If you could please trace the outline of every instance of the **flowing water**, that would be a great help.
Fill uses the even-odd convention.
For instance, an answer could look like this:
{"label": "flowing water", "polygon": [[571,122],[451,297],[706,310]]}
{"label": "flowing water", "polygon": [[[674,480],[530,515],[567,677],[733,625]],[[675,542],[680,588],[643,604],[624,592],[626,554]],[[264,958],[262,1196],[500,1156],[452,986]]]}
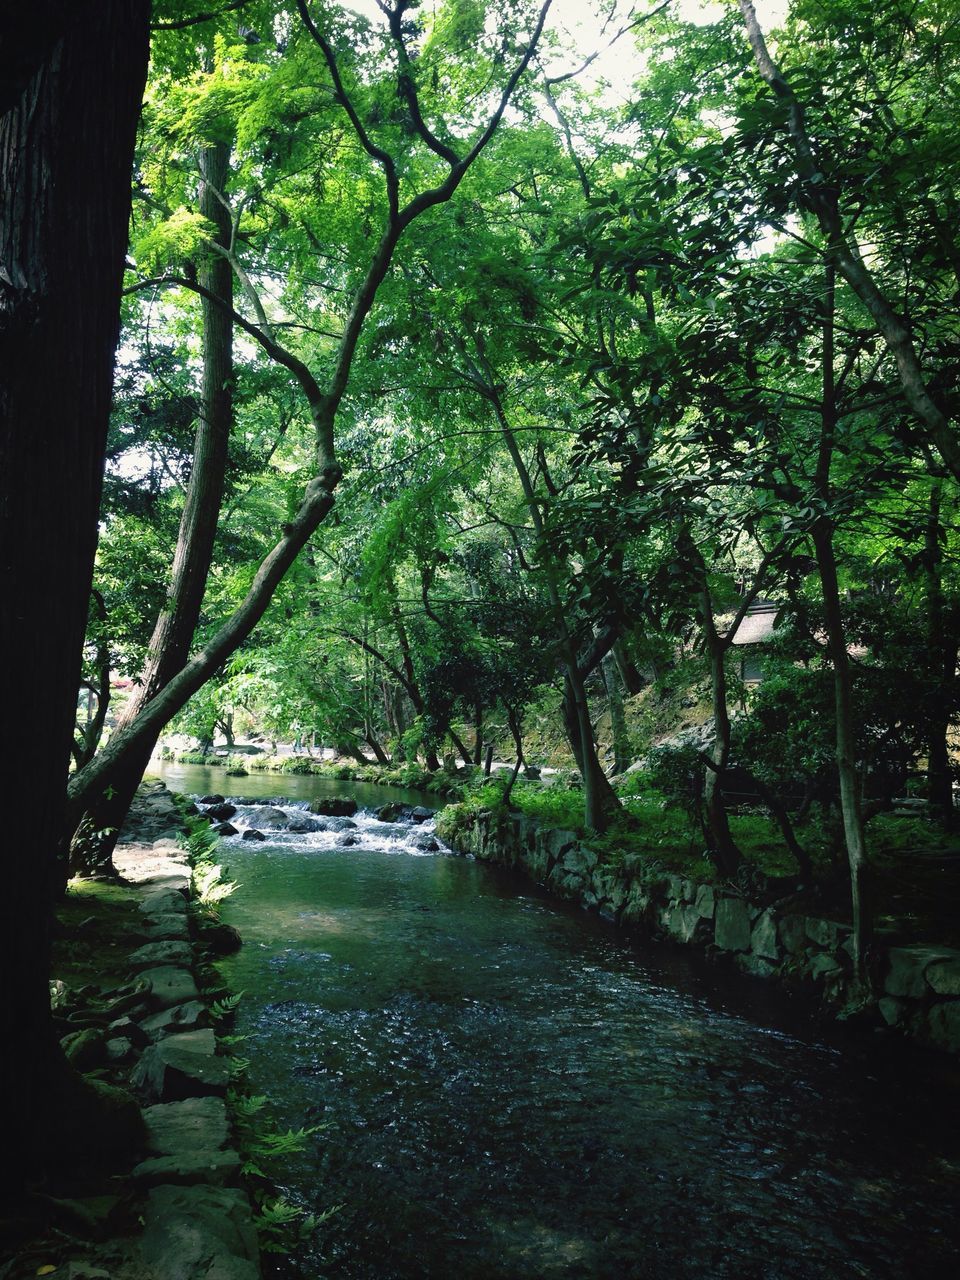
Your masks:
{"label": "flowing water", "polygon": [[[657,1280],[833,1280],[960,1276],[958,1077],[953,1067],[870,1033],[823,1039],[777,988],[710,969],[695,955],[664,946],[634,947],[600,922],[556,906],[507,873],[415,847],[430,840],[430,825],[383,824],[361,811],[356,827],[297,835],[270,831],[264,844],[227,840],[224,855],[241,886],[223,910],[245,937],[245,948],[222,966],[228,982],[244,993],[238,1025],[254,1091],[269,1095],[280,1126],[325,1125],[302,1153],[286,1160],[280,1177],[287,1197],[316,1211],[342,1206],[288,1264],[289,1275],[390,1280],[523,1280],[536,1277],[647,1277]],[[276,796],[291,780],[264,779],[263,795]],[[357,797],[366,805],[398,798],[395,791]]]}

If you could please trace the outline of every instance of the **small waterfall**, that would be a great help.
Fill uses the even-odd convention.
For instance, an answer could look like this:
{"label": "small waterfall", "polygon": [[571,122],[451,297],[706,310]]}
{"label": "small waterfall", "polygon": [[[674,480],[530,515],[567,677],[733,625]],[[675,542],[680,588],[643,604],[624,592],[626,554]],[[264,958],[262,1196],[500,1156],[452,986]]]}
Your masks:
{"label": "small waterfall", "polygon": [[[263,843],[295,852],[325,852],[355,847],[387,854],[404,854],[421,857],[452,854],[436,835],[434,816],[417,821],[408,816],[401,816],[391,821],[380,820],[373,809],[359,808],[350,817],[313,814],[308,801],[292,801],[286,798],[256,799],[245,797],[226,797],[224,803],[236,808],[227,821],[237,834],[220,833],[222,840],[229,846],[250,841],[248,832],[256,831],[263,835]],[[214,807],[200,803],[201,814]]]}

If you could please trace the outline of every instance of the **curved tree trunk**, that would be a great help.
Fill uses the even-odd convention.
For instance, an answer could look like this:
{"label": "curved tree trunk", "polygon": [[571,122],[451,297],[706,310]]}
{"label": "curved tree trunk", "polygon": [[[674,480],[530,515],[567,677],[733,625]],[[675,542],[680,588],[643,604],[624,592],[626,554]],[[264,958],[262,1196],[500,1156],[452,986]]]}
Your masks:
{"label": "curved tree trunk", "polygon": [[[0,929],[0,1122],[4,1147],[0,1178],[5,1193],[16,1189],[46,1154],[45,1141],[59,1140],[61,1154],[77,1130],[77,1092],[63,1065],[49,1015],[49,924],[55,852],[65,821],[61,779],[67,777],[93,564],[130,203],[130,169],[147,65],[149,4],[144,0],[103,0],[98,4],[16,6],[16,36],[9,38],[10,14],[0,17],[4,58],[0,124],[0,528],[0,597],[4,602],[5,661],[0,666],[0,703],[19,736],[5,763],[5,783],[18,801],[7,814],[3,925]],[[43,802],[36,794],[38,761],[44,764]],[[91,1158],[102,1134],[89,1137]]]}
{"label": "curved tree trunk", "polygon": [[[192,469],[183,508],[165,608],[156,620],[143,673],[117,724],[118,730],[130,724],[186,663],[199,617],[213,552],[222,498],[233,412],[233,325],[226,308],[201,297],[203,332],[203,378],[201,411],[195,435]],[[84,836],[73,841],[70,869],[76,874],[109,874],[112,870],[112,854],[121,827],[159,737],[160,729],[127,752],[109,787],[89,807],[78,829]],[[226,191],[231,147],[229,142],[218,142],[200,152],[201,175],[200,213],[216,227],[216,242],[229,249],[232,228],[230,214],[218,194]],[[200,282],[228,306],[233,302],[233,268],[223,256],[212,253],[200,268]]]}

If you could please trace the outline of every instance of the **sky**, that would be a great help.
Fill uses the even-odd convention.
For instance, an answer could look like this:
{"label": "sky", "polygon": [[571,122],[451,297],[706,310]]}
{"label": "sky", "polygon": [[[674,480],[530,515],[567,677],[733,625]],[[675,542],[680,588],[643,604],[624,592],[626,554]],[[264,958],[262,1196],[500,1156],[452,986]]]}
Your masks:
{"label": "sky", "polygon": [[[612,95],[618,97],[617,88],[629,86],[640,71],[640,60],[631,37],[627,35],[606,48],[613,34],[626,24],[631,10],[638,14],[656,7],[657,0],[617,0],[621,19],[613,22],[604,35],[598,11],[609,8],[609,0],[553,0],[548,28],[568,36],[573,53],[546,62],[549,74],[559,74],[572,69],[589,56],[600,51],[588,70],[583,73],[582,81],[588,88],[602,80],[611,87]],[[673,0],[675,11],[685,20],[704,24],[718,20],[726,6],[715,0]],[[789,0],[753,0],[762,27],[767,30],[782,22]],[[344,6],[376,21],[383,19],[375,0],[344,0]],[[429,0],[423,7],[429,9]]]}

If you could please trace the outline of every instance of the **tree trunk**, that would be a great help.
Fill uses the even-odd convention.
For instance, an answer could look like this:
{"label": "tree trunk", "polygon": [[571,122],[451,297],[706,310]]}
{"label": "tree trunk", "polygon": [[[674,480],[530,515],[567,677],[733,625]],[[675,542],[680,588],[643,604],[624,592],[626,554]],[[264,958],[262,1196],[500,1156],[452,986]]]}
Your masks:
{"label": "tree trunk", "polygon": [[731,877],[737,874],[742,861],[742,855],[733,838],[722,790],[723,776],[729,763],[731,729],[727,699],[725,660],[726,647],[720,641],[713,626],[711,594],[705,590],[701,595],[703,613],[709,617],[707,645],[711,679],[714,731],[715,735],[710,757],[714,767],[707,769],[704,784],[704,803],[709,834],[718,867],[723,874]]}
{"label": "tree trunk", "polygon": [[[203,368],[201,411],[195,434],[192,468],[180,523],[166,605],[157,619],[149,645],[144,670],[116,725],[119,730],[130,724],[186,663],[200,614],[213,553],[223,491],[233,413],[233,323],[225,307],[233,306],[233,269],[223,256],[212,251],[200,267],[199,281],[226,305],[222,307],[201,296]],[[88,808],[82,828],[99,836],[74,842],[72,862],[75,874],[108,873],[112,868],[112,854],[119,832],[162,730],[162,726],[128,751],[109,785]],[[216,227],[215,242],[229,248],[232,231],[230,213],[218,195],[225,192],[229,175],[230,142],[217,142],[200,152],[200,213]]]}
{"label": "tree trunk", "polygon": [[952,777],[949,758],[948,737],[956,677],[957,643],[953,628],[948,626],[944,601],[942,579],[942,554],[941,487],[938,481],[932,488],[926,529],[925,570],[927,582],[926,609],[928,660],[934,686],[928,695],[927,724],[928,768],[928,797],[931,807],[949,832],[955,825]]}
{"label": "tree trunk", "polygon": [[526,505],[544,556],[546,587],[559,638],[564,680],[564,717],[569,740],[581,774],[584,798],[584,826],[601,833],[609,826],[612,815],[620,811],[620,802],[602,769],[597,755],[583,675],[580,670],[576,645],[568,627],[557,583],[557,565],[549,551],[543,517],[531,477],[495,387],[491,386],[486,392],[495,411],[507,449],[521,484]]}
{"label": "tree trunk", "polygon": [[[4,1151],[0,1172],[3,1194],[17,1189],[59,1140],[62,1155],[76,1129],[75,1089],[66,1073],[49,1016],[49,924],[55,853],[64,823],[63,783],[69,763],[94,554],[130,202],[130,170],[147,63],[149,5],[143,0],[104,0],[56,7],[54,20],[43,4],[17,18],[17,48],[5,41],[4,90],[0,120],[0,528],[0,597],[4,602],[5,661],[0,666],[0,706],[19,734],[5,757],[4,781],[17,802],[7,815],[3,926],[0,930],[0,1089]],[[37,767],[43,762],[43,797],[37,796]],[[105,1134],[88,1135],[92,1157]],[[14,64],[24,73],[14,85],[9,76]]]}
{"label": "tree trunk", "polygon": [[[855,969],[858,982],[868,990],[867,951],[873,933],[866,845],[861,807],[861,782],[858,769],[850,667],[842,615],[831,518],[825,514],[814,523],[812,533],[822,588],[827,641],[834,672],[837,760],[843,828],[850,875]],[[834,302],[835,272],[829,263],[826,272],[823,333],[821,435],[815,481],[818,499],[828,510],[831,500],[830,476],[836,429],[836,403],[834,365]]]}
{"label": "tree trunk", "polygon": [[825,238],[832,270],[838,270],[870,314],[896,364],[906,405],[919,423],[926,428],[927,435],[954,476],[960,480],[960,445],[951,422],[931,394],[909,323],[895,312],[865,262],[852,229],[845,228],[836,190],[826,181],[807,130],[803,106],[769,53],[751,0],[739,0],[746,31],[760,74],[788,110],[788,130],[794,147],[796,172],[804,184],[806,206],[814,213]]}
{"label": "tree trunk", "polygon": [[601,666],[601,670],[607,694],[611,722],[612,742],[614,757],[613,771],[615,776],[624,773],[631,763],[631,756],[619,667],[613,652],[604,657]]}
{"label": "tree trunk", "polygon": [[834,671],[837,759],[843,828],[850,874],[852,911],[854,934],[854,961],[859,981],[866,984],[866,952],[872,936],[872,919],[866,846],[861,809],[861,782],[856,760],[857,755],[849,661],[842,619],[831,523],[824,520],[817,523],[813,536],[824,599],[825,624],[829,651]]}

